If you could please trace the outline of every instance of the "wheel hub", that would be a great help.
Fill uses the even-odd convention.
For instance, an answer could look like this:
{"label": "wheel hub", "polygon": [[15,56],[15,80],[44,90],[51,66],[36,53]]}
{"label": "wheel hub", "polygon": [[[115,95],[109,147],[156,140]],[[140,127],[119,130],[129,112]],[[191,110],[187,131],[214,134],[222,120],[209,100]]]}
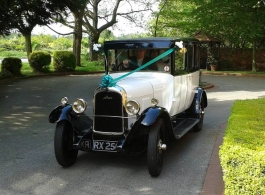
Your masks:
{"label": "wheel hub", "polygon": [[163,144],[161,138],[158,143],[158,150],[160,151],[168,149],[167,148],[166,144]]}

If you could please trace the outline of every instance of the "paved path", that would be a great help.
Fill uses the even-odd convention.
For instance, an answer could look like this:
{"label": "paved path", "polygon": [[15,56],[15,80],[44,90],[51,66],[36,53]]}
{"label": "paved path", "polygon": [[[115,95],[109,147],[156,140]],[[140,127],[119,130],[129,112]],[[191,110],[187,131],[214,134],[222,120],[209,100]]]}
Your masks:
{"label": "paved path", "polygon": [[151,178],[146,168],[146,156],[132,157],[101,153],[90,153],[80,152],[76,164],[68,169],[62,168],[56,163],[53,152],[53,138],[55,125],[49,124],[47,118],[52,108],[59,104],[61,97],[66,96],[72,101],[78,97],[84,97],[88,102],[88,115],[92,108],[93,91],[100,81],[101,76],[94,75],[92,76],[66,76],[24,79],[19,81],[0,84],[0,155],[0,194],[73,194],[120,194],[124,195],[135,194],[170,195],[197,195],[201,194],[209,165],[218,135],[221,126],[227,122],[233,102],[237,99],[253,98],[265,96],[264,78],[257,78],[226,76],[211,76],[203,75],[203,81],[214,83],[215,87],[207,90],[209,102],[205,117],[203,130],[198,133],[190,132],[178,141],[170,144],[165,154],[165,160],[162,174],[157,178]]}

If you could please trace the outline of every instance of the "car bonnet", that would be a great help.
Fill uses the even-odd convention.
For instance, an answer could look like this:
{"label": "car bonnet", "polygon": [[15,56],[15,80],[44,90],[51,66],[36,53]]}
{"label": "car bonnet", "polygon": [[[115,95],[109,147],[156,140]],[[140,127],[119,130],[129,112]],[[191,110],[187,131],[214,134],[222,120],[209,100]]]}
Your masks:
{"label": "car bonnet", "polygon": [[[169,97],[172,90],[170,90],[173,86],[172,75],[163,73],[147,72],[138,72],[124,78],[117,82],[117,85],[123,88],[125,91],[129,100],[136,100],[140,102],[145,104],[148,103],[147,107],[148,106],[150,106],[150,102],[152,98],[157,98],[161,104],[165,104],[162,102],[168,102],[167,98]],[[116,74],[111,74],[111,75],[114,79],[117,78],[123,74],[119,73],[114,73]]]}

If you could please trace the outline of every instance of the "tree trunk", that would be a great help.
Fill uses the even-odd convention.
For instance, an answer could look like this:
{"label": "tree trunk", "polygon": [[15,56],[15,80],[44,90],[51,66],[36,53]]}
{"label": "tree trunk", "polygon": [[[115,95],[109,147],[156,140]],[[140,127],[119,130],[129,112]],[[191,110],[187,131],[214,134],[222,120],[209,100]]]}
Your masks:
{"label": "tree trunk", "polygon": [[75,24],[73,40],[73,52],[76,58],[76,66],[81,66],[81,50],[82,32],[82,20],[84,12],[85,11],[80,10],[79,11],[74,13],[75,20]]}
{"label": "tree trunk", "polygon": [[23,35],[25,39],[25,48],[27,53],[27,57],[29,57],[30,53],[32,53],[32,49],[31,38],[31,34],[23,34]]}
{"label": "tree trunk", "polygon": [[253,46],[252,59],[252,72],[257,72],[256,65],[256,41],[254,38],[253,42]]}
{"label": "tree trunk", "polygon": [[98,56],[97,51],[96,53],[93,49],[93,45],[98,43],[99,37],[98,33],[97,35],[95,35],[92,33],[90,33],[89,36],[89,45],[88,43],[89,47],[89,59],[90,61],[94,61],[98,60]]}

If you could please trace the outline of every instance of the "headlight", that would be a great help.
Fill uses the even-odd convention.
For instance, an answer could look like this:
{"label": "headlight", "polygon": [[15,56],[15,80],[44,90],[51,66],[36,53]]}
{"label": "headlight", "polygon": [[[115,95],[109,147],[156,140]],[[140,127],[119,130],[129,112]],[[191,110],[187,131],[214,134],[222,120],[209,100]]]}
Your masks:
{"label": "headlight", "polygon": [[63,97],[61,100],[61,104],[64,105],[68,103],[68,98],[67,97]]}
{"label": "headlight", "polygon": [[77,99],[73,102],[72,107],[72,109],[77,113],[82,113],[86,110],[87,104],[83,99]]}
{"label": "headlight", "polygon": [[139,110],[140,112],[140,107],[139,103],[138,103],[135,101],[129,100],[131,101],[126,102],[125,109],[126,107],[126,112],[130,115],[134,115],[138,114]]}

